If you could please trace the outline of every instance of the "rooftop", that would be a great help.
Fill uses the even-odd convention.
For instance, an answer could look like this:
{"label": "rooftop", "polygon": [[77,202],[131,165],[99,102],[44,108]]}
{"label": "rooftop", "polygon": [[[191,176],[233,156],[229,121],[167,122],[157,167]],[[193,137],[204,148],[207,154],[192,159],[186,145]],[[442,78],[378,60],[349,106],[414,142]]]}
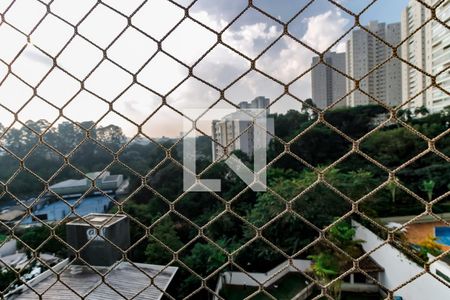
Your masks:
{"label": "rooftop", "polygon": [[7,210],[4,212],[0,214],[0,221],[7,222],[12,221],[24,215],[25,213],[25,211],[20,209],[10,209],[12,210]]}
{"label": "rooftop", "polygon": [[69,225],[80,225],[87,226],[91,227],[92,225],[100,227],[100,226],[105,227],[107,227],[118,222],[119,221],[127,217],[126,215],[120,215],[104,214],[92,213],[88,215],[83,217],[84,218],[79,218],[68,223],[66,224]]}
{"label": "rooftop", "polygon": [[[158,265],[144,264],[121,262],[108,272],[109,267],[95,267],[96,272],[87,266],[70,266],[61,273],[59,281],[52,273],[42,274],[45,278],[36,278],[35,283],[32,281],[28,283],[36,292],[25,286],[21,287],[22,293],[14,294],[11,299],[31,300],[38,299],[42,298],[49,300],[56,300],[63,299],[68,300],[86,298],[93,300],[133,299],[140,300],[159,300],[162,296],[176,272],[176,267],[166,267]],[[102,282],[102,276],[97,273],[103,274],[104,282]],[[151,285],[151,278],[155,279]]]}
{"label": "rooftop", "polygon": [[[103,195],[98,195],[96,196],[91,196],[80,199],[67,199],[65,201],[48,201],[45,199],[39,199],[35,206],[34,205],[33,215],[41,220],[50,221],[58,221],[69,215],[73,217],[77,216],[72,213],[70,205],[79,216],[85,216],[92,213],[101,213],[107,211],[111,204],[111,198]],[[30,216],[24,219],[21,224],[29,224],[34,222],[34,219]]]}
{"label": "rooftop", "polygon": [[[417,216],[411,215],[409,216],[397,216],[384,218],[380,219],[383,223],[387,223],[386,224],[391,222],[403,224],[411,220]],[[431,215],[424,215],[417,219],[413,222],[414,224],[423,223],[429,223],[439,221],[437,218]],[[444,213],[440,214],[435,214],[444,220],[446,221],[450,221],[450,213]]]}

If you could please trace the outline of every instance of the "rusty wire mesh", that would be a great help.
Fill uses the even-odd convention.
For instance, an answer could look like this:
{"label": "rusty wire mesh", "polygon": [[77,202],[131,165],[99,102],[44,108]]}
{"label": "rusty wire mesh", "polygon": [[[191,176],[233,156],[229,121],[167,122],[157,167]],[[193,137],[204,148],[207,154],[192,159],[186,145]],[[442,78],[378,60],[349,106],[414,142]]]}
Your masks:
{"label": "rusty wire mesh", "polygon": [[[85,177],[84,172],[71,162],[71,156],[87,141],[91,141],[112,156],[113,160],[104,170],[115,164],[121,165],[141,180],[139,190],[146,188],[170,206],[166,215],[175,214],[196,229],[200,237],[226,252],[228,263],[240,271],[249,274],[245,269],[233,262],[233,255],[256,240],[262,240],[279,252],[283,250],[262,235],[262,231],[286,214],[293,214],[321,234],[318,239],[292,256],[283,253],[292,268],[292,258],[304,252],[310,247],[324,241],[353,262],[353,267],[324,286],[308,274],[304,274],[309,281],[322,287],[320,297],[332,298],[328,291],[335,282],[352,272],[361,272],[382,287],[381,283],[360,268],[359,263],[378,249],[370,251],[358,258],[351,257],[328,240],[326,233],[332,226],[351,215],[356,215],[386,233],[384,244],[393,243],[407,252],[411,251],[395,241],[395,233],[421,217],[430,215],[450,226],[448,222],[433,212],[433,205],[448,196],[448,192],[429,202],[396,180],[397,173],[428,153],[434,153],[448,163],[450,158],[435,147],[436,143],[448,134],[450,129],[433,138],[427,137],[398,116],[399,110],[405,107],[414,97],[394,109],[359,87],[359,83],[391,60],[398,60],[429,78],[429,82],[425,89],[417,92],[418,96],[429,88],[438,89],[448,96],[449,92],[440,86],[436,78],[447,71],[448,67],[435,74],[421,69],[400,55],[400,48],[408,39],[403,40],[399,45],[391,45],[359,23],[361,15],[378,1],[373,1],[358,13],[349,10],[339,1],[327,1],[354,18],[354,24],[345,34],[357,29],[361,29],[392,50],[390,57],[376,66],[362,78],[354,78],[324,61],[324,54],[344,39],[343,35],[325,50],[320,52],[299,39],[289,31],[289,25],[316,1],[310,0],[285,23],[267,12],[252,1],[221,30],[217,31],[193,17],[189,10],[197,1],[185,6],[171,0],[166,1],[185,14],[161,39],[155,38],[134,24],[132,19],[150,0],[142,1],[130,14],[126,14],[104,1],[97,1],[75,25],[53,11],[51,4],[58,1],[34,1],[45,8],[46,12],[29,32],[24,32],[8,19],[8,13],[19,1],[13,0],[1,14],[0,26],[6,24],[22,35],[30,42],[30,37],[39,27],[47,16],[52,16],[73,28],[73,35],[57,53],[49,53],[36,45],[32,45],[52,61],[52,66],[34,87],[16,74],[11,67],[29,44],[24,45],[10,62],[1,60],[8,70],[0,85],[11,75],[33,91],[31,97],[15,112],[0,102],[0,107],[14,115],[15,121],[0,134],[1,139],[16,123],[35,133],[39,140],[22,158],[0,143],[0,148],[20,162],[19,168],[6,182],[0,183],[4,188],[0,194],[9,194],[21,205],[26,208],[26,217],[33,214],[32,207],[48,192],[71,207],[72,213],[83,219],[66,200],[49,189],[50,182],[57,177],[64,167],[69,166]],[[271,101],[271,107],[286,94],[317,114],[317,119],[311,126],[287,142],[273,134],[274,140],[284,145],[284,151],[268,163],[266,170],[285,155],[289,155],[317,174],[317,180],[307,189],[293,199],[286,199],[270,188],[266,191],[287,205],[286,209],[271,221],[258,228],[232,209],[231,204],[250,188],[243,189],[230,201],[211,191],[212,195],[224,204],[225,209],[201,227],[176,211],[176,205],[187,192],[174,199],[168,199],[149,184],[146,177],[155,173],[160,166],[169,161],[180,167],[185,167],[170,154],[183,139],[168,148],[144,133],[141,126],[164,107],[195,122],[181,111],[166,101],[167,97],[190,78],[196,79],[219,93],[220,97],[206,109],[205,113],[221,100],[237,108],[237,105],[228,99],[225,92],[251,71],[255,71],[272,81],[284,87],[283,93]],[[18,114],[36,97],[60,112],[58,117],[64,117],[72,123],[77,123],[64,114],[64,110],[81,91],[86,91],[102,100],[109,108],[103,116],[113,112],[136,126],[139,134],[144,136],[160,147],[165,153],[165,158],[155,166],[144,176],[120,161],[120,155],[131,141],[122,145],[120,149],[112,150],[91,137],[89,129],[83,128],[84,138],[67,153],[63,153],[45,140],[44,136],[56,120],[43,132],[36,131],[18,118]],[[354,88],[338,101],[321,110],[304,101],[290,91],[290,86],[311,71],[316,65],[301,73],[287,83],[257,68],[257,61],[283,37],[288,37],[321,58],[317,64],[324,64],[354,83]],[[390,122],[396,122],[427,143],[429,147],[394,169],[390,169],[359,149],[360,142]],[[324,114],[356,90],[362,93],[389,112],[389,117],[359,139],[354,139],[324,119]],[[364,214],[359,208],[359,204],[383,188],[387,187],[391,182],[424,205],[425,211],[399,228],[388,230]],[[390,175],[389,179],[371,192],[358,199],[352,199],[341,192],[328,182],[324,174],[353,154],[358,154]],[[228,45],[222,38],[223,33],[251,8],[284,28],[282,33],[253,58]],[[325,126],[353,145],[352,149],[333,163],[324,168],[314,166],[290,150],[291,145],[302,138],[310,129],[318,125]],[[321,183],[350,203],[352,210],[325,228],[319,228],[292,208],[293,201]],[[186,18],[217,36],[217,40],[194,64],[189,65],[165,50],[162,44]],[[197,75],[194,69],[218,44],[239,56],[249,64],[249,68],[225,87],[218,87]],[[136,72],[131,72],[109,56],[108,51],[128,28],[132,28],[157,44],[157,50]],[[160,52],[187,68],[188,74],[180,82],[173,86],[163,95],[140,81],[137,75]],[[226,213],[232,215],[257,232],[254,237],[234,251],[229,252],[204,234],[209,225]],[[128,22],[107,45],[100,46],[79,32],[79,27],[98,6],[105,7]],[[114,102],[133,85],[137,84],[162,98],[162,104],[141,123],[137,123],[128,116],[114,109]],[[133,77],[132,82],[111,102],[88,88],[85,82],[105,60]],[[58,64],[58,59],[74,38],[80,38],[101,51],[102,58],[81,80]],[[39,87],[51,72],[57,67],[68,76],[79,82],[82,88],[61,107],[57,106],[39,93]],[[64,159],[64,164],[47,181],[27,167],[25,162],[39,145],[45,145]],[[8,186],[21,171],[28,171],[47,188],[29,205],[8,191]],[[176,252],[158,240],[165,249],[173,255],[173,263],[177,263],[201,280],[202,284],[184,298],[193,297],[203,289],[222,299],[213,289],[206,282],[223,271],[224,267],[217,269],[206,277],[202,277],[179,259],[179,253],[189,246],[189,242]],[[448,21],[439,19],[436,10],[446,0],[436,1],[432,4],[426,1],[417,0],[429,13],[429,19],[414,30],[413,35],[431,22],[437,22],[449,31]],[[145,228],[146,238],[152,236],[151,230],[164,216],[149,226],[144,224],[122,209],[125,203],[132,198],[137,189],[120,202],[104,193],[118,208],[116,214],[125,214],[134,222]],[[392,299],[395,292],[423,274],[430,273],[429,266],[432,262],[426,262],[422,274],[411,274],[410,280],[393,290],[386,289],[388,299]],[[101,273],[84,261],[93,271],[103,278],[102,284],[107,285],[121,297],[126,298],[123,293],[104,279],[107,275]],[[55,228],[37,218],[36,220],[52,230],[48,239],[55,238],[68,247],[67,243],[55,234]],[[20,239],[15,233],[16,225],[10,226],[1,221],[2,226],[7,229],[11,238]],[[23,243],[34,259],[46,265],[38,255],[39,249],[34,249]],[[88,298],[93,289],[88,294],[80,294],[69,285],[61,281],[63,285],[83,299]],[[21,279],[18,271],[11,268],[16,274],[17,280],[39,295],[26,281]],[[262,292],[271,299],[276,298],[265,290],[264,283],[260,283],[259,289],[255,292]],[[123,261],[130,261],[137,269],[141,268],[129,260],[127,254],[135,245],[123,251]],[[91,179],[92,188],[76,201],[81,202],[96,186],[96,181]],[[156,286],[168,299],[176,299],[178,295],[172,295]],[[450,253],[447,251],[436,257],[435,262]],[[432,274],[439,281],[449,287],[449,283]],[[199,174],[207,172],[217,162],[213,163]],[[147,275],[151,286],[153,276]],[[47,266],[55,274],[62,273],[53,270]],[[2,299],[7,292],[1,292]],[[2,39],[1,44],[9,42]],[[71,249],[77,253],[81,250]]]}

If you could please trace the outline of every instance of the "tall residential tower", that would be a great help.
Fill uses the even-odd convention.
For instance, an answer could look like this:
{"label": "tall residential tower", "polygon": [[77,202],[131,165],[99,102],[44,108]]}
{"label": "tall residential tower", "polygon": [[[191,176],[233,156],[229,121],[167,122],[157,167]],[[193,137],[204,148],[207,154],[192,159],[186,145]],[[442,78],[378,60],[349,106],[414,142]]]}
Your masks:
{"label": "tall residential tower", "polygon": [[[346,93],[346,77],[342,75],[328,66],[322,63],[316,64],[320,61],[320,57],[313,57],[312,62],[312,66],[316,66],[312,70],[311,78],[312,90],[312,100],[318,107],[322,109],[343,98]],[[327,64],[344,73],[346,68],[345,57],[345,53],[328,52],[324,56],[324,60]],[[336,104],[336,106],[341,106],[345,105],[345,99]]]}
{"label": "tall residential tower", "polygon": [[426,28],[419,29],[426,21],[430,16],[428,9],[415,0],[410,2],[403,12],[401,22],[401,28],[402,40],[407,39],[401,48],[401,57],[413,65],[411,66],[405,63],[402,64],[402,103],[410,100],[405,108],[415,108],[425,106],[430,93],[430,90],[421,93],[431,82],[426,75],[412,66],[425,71],[427,70],[427,61],[429,58],[426,50],[427,44],[429,45],[430,41],[426,32]]}
{"label": "tall residential tower", "polygon": [[[225,116],[221,119],[212,121],[212,156],[213,160],[224,159],[224,147],[226,147],[228,153],[239,150],[251,157],[253,156],[255,150],[254,145],[255,141],[253,120],[246,118],[246,114],[242,113],[242,110],[246,110],[250,115],[254,115],[251,110],[265,110],[265,116],[269,115],[269,109],[270,99],[260,96],[249,102],[243,102],[239,103],[240,110]],[[274,135],[274,122],[273,118],[266,118],[266,130],[270,133]],[[269,133],[266,136],[267,146],[272,138],[272,137]]]}
{"label": "tall residential tower", "polygon": [[[385,103],[390,106],[394,106],[401,103],[401,70],[400,61],[394,58],[385,63],[386,60],[392,56],[392,49],[373,35],[375,35],[394,46],[399,44],[401,35],[400,30],[400,23],[387,24],[371,21],[367,28],[374,34],[370,34],[362,29],[354,30],[351,34],[351,36],[347,43],[346,64],[346,73],[352,77],[358,80],[364,77],[360,82],[360,89],[374,98]],[[371,103],[372,99],[367,95],[359,91],[353,91],[347,98],[347,106],[352,107]],[[355,82],[347,79],[347,94],[355,88]]]}
{"label": "tall residential tower", "polygon": [[[431,17],[431,11],[415,0],[411,0],[403,12],[401,25],[402,29],[402,40],[406,40],[401,49],[401,56],[415,67],[404,64],[402,66],[403,102],[406,108],[413,109],[424,106],[431,112],[435,112],[441,110],[445,107],[450,105],[450,96],[446,93],[437,87],[432,87],[428,88],[431,84],[431,78],[427,74],[438,75],[435,82],[443,89],[450,92],[450,31],[440,23],[434,20],[427,22]],[[436,16],[444,23],[450,23],[450,0],[440,3],[436,10]],[[441,1],[435,0],[425,0],[429,6],[433,6]]]}

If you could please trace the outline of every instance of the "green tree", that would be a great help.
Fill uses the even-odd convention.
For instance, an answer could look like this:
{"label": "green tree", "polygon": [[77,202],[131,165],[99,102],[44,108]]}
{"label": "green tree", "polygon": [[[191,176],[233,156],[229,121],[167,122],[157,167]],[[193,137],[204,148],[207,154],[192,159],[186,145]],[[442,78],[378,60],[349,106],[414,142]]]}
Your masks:
{"label": "green tree", "polygon": [[[348,261],[347,257],[340,253],[324,247],[317,248],[317,254],[308,256],[313,262],[311,269],[321,284],[325,285],[331,282],[340,274],[346,271],[345,267]],[[361,245],[364,241],[354,239],[356,231],[354,227],[349,222],[341,221],[330,228],[329,233],[329,240],[349,255],[356,257],[361,254]],[[341,299],[341,288],[342,280],[337,280],[329,287],[334,299]]]}
{"label": "green tree", "polygon": [[433,236],[427,236],[427,238],[417,244],[420,248],[419,256],[425,261],[428,261],[428,254],[430,254],[434,256],[438,256],[442,253],[442,249],[441,245],[437,243],[437,238]]}
{"label": "green tree", "polygon": [[[196,243],[189,255],[184,261],[187,265],[203,276],[206,276],[220,267],[225,263],[227,258],[224,252],[218,248],[214,245],[207,243]],[[224,241],[217,242],[223,247],[225,248]]]}
{"label": "green tree", "polygon": [[324,252],[320,252],[319,254],[315,255],[310,255],[307,257],[313,261],[311,268],[314,273],[319,281],[323,284],[327,284],[331,280],[338,275],[339,267],[335,258],[335,257],[328,253]]}
{"label": "green tree", "polygon": [[[325,285],[332,281],[339,273],[339,267],[338,263],[336,259],[332,254],[325,252],[320,252],[319,254],[313,255],[308,256],[312,261],[311,269],[317,280],[323,285]],[[333,296],[333,299],[339,300],[341,297],[341,288],[342,280],[337,280],[328,288]]]}
{"label": "green tree", "polygon": [[[66,254],[66,246],[53,236],[52,237],[52,232],[48,227],[44,226],[35,226],[22,231],[19,235],[19,239],[27,245],[34,250],[41,252],[51,253],[63,256]],[[60,225],[55,228],[55,236],[58,236],[60,239],[65,240],[66,234],[65,227],[64,225]],[[28,248],[22,244],[19,244],[28,252],[30,252]]]}
{"label": "green tree", "polygon": [[6,289],[16,280],[17,276],[15,272],[7,268],[3,268],[1,269],[0,270],[0,292],[2,292]]}
{"label": "green tree", "polygon": [[[227,258],[224,252],[214,245],[207,243],[203,243],[197,242],[186,257],[181,258],[183,262],[198,274],[203,277],[205,277],[225,264]],[[181,296],[184,296],[188,293],[198,288],[200,283],[198,277],[190,273],[185,272],[184,276],[185,280],[181,284]],[[218,241],[218,243],[221,247],[225,247],[225,241]],[[199,293],[202,300],[208,295]],[[216,279],[212,279],[211,282],[216,282]]]}
{"label": "green tree", "polygon": [[159,222],[155,227],[153,234],[154,237],[149,237],[149,242],[145,250],[146,260],[148,263],[157,264],[166,264],[171,261],[173,256],[170,250],[164,247],[161,243],[156,240],[157,239],[163,243],[173,251],[179,250],[183,245],[178,236],[174,228],[174,223],[168,216]]}
{"label": "green tree", "polygon": [[356,231],[354,227],[350,223],[346,221],[341,221],[336,224],[330,228],[329,233],[329,238],[332,242],[343,250],[348,254],[355,257],[361,253],[361,244],[365,242],[362,240],[356,240],[354,239]]}
{"label": "green tree", "polygon": [[416,108],[414,111],[415,118],[416,117],[423,117],[429,114],[429,110],[424,106],[423,106]]}

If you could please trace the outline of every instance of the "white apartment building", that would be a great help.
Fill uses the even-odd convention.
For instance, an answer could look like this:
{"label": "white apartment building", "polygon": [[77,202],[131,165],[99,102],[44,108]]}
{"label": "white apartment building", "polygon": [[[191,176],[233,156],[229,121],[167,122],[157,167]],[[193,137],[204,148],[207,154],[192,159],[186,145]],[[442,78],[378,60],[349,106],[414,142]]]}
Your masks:
{"label": "white apartment building", "polygon": [[[317,56],[312,58],[312,66],[316,66],[312,70],[311,75],[312,95],[312,99],[319,109],[323,109],[339,100],[341,101],[334,107],[345,106],[345,100],[341,100],[345,95],[346,93],[346,77],[322,63],[318,64],[321,58]],[[327,64],[344,73],[346,69],[346,57],[345,53],[328,52],[324,56],[324,60]]]}
{"label": "white apartment building", "polygon": [[[227,147],[227,153],[239,150],[252,157],[254,152],[254,128],[252,124],[252,120],[246,120],[244,114],[239,111],[226,116],[219,120],[214,120],[212,123],[212,139],[214,140],[212,143],[212,158],[214,161],[221,158],[224,153],[224,147]],[[239,107],[244,110],[247,109],[266,109],[270,102],[271,101],[267,98],[260,96],[249,102],[243,102],[239,103]],[[274,135],[274,122],[272,118],[267,118],[267,131]],[[271,135],[267,134],[266,142],[269,144],[272,137]],[[266,115],[269,115],[269,109],[266,110]]]}
{"label": "white apartment building", "polygon": [[[401,57],[418,68],[425,71],[427,70],[427,54],[426,47],[430,42],[425,29],[415,32],[430,16],[429,10],[417,1],[410,1],[408,5],[402,13],[401,26],[402,40],[407,39],[401,48]],[[411,101],[404,107],[415,108],[425,106],[430,92],[428,89],[425,93],[418,94],[422,91],[429,85],[430,81],[426,75],[413,67],[406,64],[402,64],[402,102]]]}
{"label": "white apartment building", "polygon": [[[361,29],[352,31],[350,39],[347,41],[346,64],[346,73],[352,77],[358,80],[362,78],[380,64],[386,61],[392,54],[391,48],[372,35]],[[400,61],[394,58],[376,69],[368,76],[360,81],[360,89],[375,98],[385,103],[390,106],[395,106],[401,103],[402,98],[401,79],[401,68]],[[400,23],[387,24],[371,21],[367,27],[371,32],[391,45],[399,45],[401,35],[400,28]],[[372,102],[371,98],[358,90],[351,93],[347,98],[347,106],[351,107],[368,104]],[[347,78],[347,93],[351,92],[355,87],[355,82]]]}
{"label": "white apartment building", "polygon": [[[436,82],[444,89],[450,91],[450,70],[448,70],[450,63],[450,31],[439,23],[433,20],[422,27],[431,16],[431,12],[424,6],[415,0],[411,0],[403,12],[401,22],[402,40],[408,39],[403,45],[401,49],[401,54],[403,58],[420,69],[424,70],[428,73],[435,75],[447,68],[448,69],[438,76]],[[403,103],[409,102],[404,106],[411,109],[423,106],[427,107],[429,111],[434,112],[441,110],[450,104],[450,96],[438,88],[434,87],[428,89],[424,92],[421,92],[431,84],[431,78],[412,67],[402,63],[402,69]],[[437,7],[436,12],[437,17],[444,23],[450,24],[450,0],[446,0]],[[430,5],[435,5],[439,0],[425,0]],[[422,26],[420,30],[417,29]]]}
{"label": "white apartment building", "polygon": [[[428,60],[428,67],[433,75],[441,73],[436,79],[436,83],[443,89],[447,91],[447,93],[435,87],[431,88],[431,99],[427,99],[427,106],[431,112],[441,111],[445,107],[450,105],[450,79],[450,30],[445,27],[438,22],[432,21],[429,27],[431,42],[429,48],[431,59]],[[437,6],[436,15],[444,24],[450,24],[450,0],[448,0]],[[432,5],[436,4],[439,0],[433,0]]]}

